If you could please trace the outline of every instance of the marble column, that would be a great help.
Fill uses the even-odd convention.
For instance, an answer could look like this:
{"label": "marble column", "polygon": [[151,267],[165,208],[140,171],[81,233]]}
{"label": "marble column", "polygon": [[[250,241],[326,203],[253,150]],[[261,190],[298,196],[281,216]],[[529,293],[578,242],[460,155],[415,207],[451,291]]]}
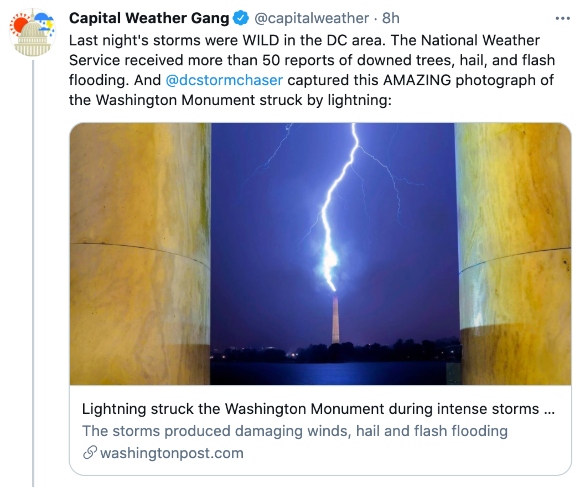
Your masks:
{"label": "marble column", "polygon": [[456,147],[459,248],[461,338],[463,346],[462,376],[464,384],[571,384],[571,204],[571,145],[569,129],[559,124],[455,124]]}
{"label": "marble column", "polygon": [[71,188],[70,211],[70,384],[209,384],[210,206],[210,126],[201,124],[80,124],[73,129],[70,139]]}

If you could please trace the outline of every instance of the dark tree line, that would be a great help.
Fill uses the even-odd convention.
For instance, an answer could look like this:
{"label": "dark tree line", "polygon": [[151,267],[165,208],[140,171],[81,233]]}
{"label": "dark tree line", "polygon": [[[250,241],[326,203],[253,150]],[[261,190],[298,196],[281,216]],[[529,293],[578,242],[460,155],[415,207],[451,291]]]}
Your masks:
{"label": "dark tree line", "polygon": [[377,343],[357,346],[349,342],[329,345],[321,344],[316,345],[312,344],[305,348],[300,348],[291,354],[283,350],[274,348],[255,349],[251,348],[228,348],[222,353],[216,350],[212,352],[211,357],[213,361],[237,362],[279,362],[314,363],[362,362],[411,361],[430,361],[437,360],[457,362],[461,360],[461,345],[459,339],[454,337],[433,341],[427,340],[417,343],[412,339],[404,340],[400,339],[391,346],[381,345]]}

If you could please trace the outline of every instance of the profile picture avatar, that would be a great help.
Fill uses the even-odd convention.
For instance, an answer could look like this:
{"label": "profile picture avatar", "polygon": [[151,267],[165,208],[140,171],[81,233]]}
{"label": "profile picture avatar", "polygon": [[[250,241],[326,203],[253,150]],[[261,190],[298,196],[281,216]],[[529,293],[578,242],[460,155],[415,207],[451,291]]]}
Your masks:
{"label": "profile picture avatar", "polygon": [[54,40],[55,34],[55,29],[53,17],[38,9],[25,9],[14,15],[10,22],[9,30],[10,34],[10,38],[16,50],[23,55],[30,57],[36,57],[44,54],[49,51]]}

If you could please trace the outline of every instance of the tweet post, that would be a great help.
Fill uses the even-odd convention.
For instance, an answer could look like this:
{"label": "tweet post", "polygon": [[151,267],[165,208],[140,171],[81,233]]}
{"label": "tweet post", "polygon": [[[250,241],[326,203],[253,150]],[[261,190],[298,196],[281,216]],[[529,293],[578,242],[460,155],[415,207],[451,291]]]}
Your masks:
{"label": "tweet post", "polygon": [[20,388],[32,401],[32,412],[9,410],[31,428],[32,446],[23,439],[21,451],[33,451],[18,464],[32,466],[34,484],[124,485],[134,475],[145,485],[191,483],[194,476],[212,476],[210,482],[230,482],[225,476],[253,476],[255,481],[307,481],[306,476],[362,477],[378,484],[395,475],[404,484],[426,475],[437,486],[456,476],[471,476],[469,482],[513,482],[512,476],[524,476],[531,485],[575,485],[572,314],[572,141],[577,121],[577,6],[572,2],[490,2],[480,5],[456,1],[295,3],[168,1],[158,5],[105,0],[96,5],[67,1],[28,6],[11,2],[1,7],[10,30],[4,56],[17,77],[5,80],[5,106],[12,107],[10,158],[32,141],[32,174],[27,174],[26,189],[9,188],[4,206],[18,193],[32,201],[33,228],[33,321],[30,357],[34,365]]}

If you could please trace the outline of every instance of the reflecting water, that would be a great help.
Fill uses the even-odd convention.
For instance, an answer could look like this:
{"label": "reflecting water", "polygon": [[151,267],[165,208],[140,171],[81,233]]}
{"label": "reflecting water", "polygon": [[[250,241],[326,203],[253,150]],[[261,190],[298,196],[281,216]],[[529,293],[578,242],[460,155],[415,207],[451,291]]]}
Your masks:
{"label": "reflecting water", "polygon": [[211,363],[211,385],[218,385],[446,385],[446,362],[392,362],[321,364],[263,363],[218,363]]}

